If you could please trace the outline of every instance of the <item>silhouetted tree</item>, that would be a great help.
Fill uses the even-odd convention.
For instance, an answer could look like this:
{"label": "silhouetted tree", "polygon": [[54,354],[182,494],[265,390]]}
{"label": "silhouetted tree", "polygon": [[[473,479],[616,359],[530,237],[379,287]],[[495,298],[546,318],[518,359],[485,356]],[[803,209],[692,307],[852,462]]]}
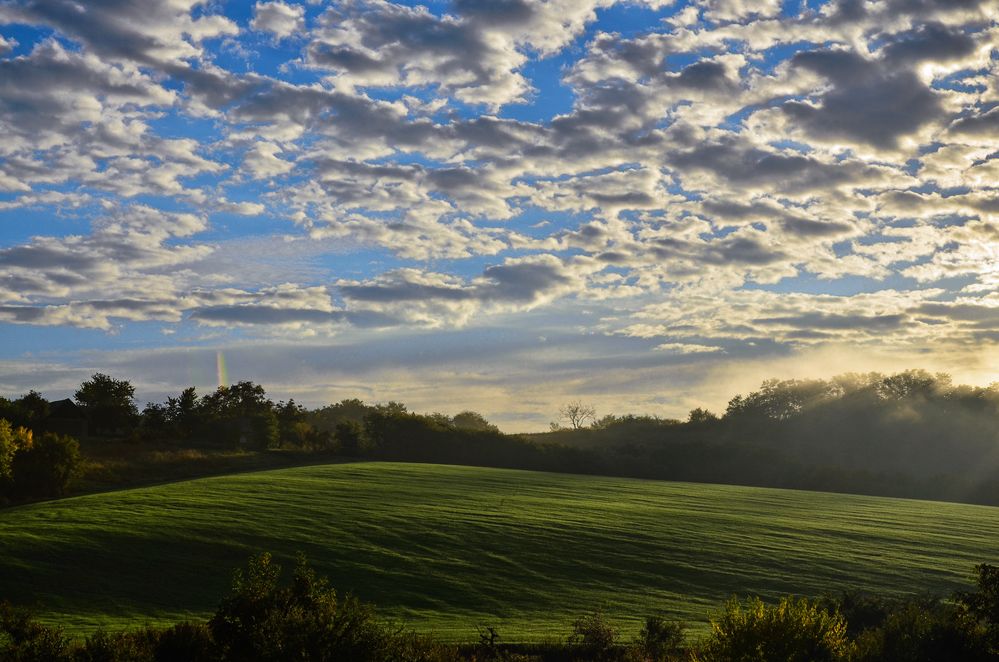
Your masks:
{"label": "silhouetted tree", "polygon": [[185,439],[189,439],[197,433],[203,422],[199,400],[195,387],[188,387],[176,398],[171,397],[167,399],[166,408],[166,416],[177,435]]}
{"label": "silhouetted tree", "polygon": [[95,373],[90,380],[83,382],[75,394],[76,401],[83,409],[88,419],[90,430],[99,434],[123,434],[128,432],[135,426],[138,416],[138,411],[134,401],[135,388],[128,381],[115,379],[103,373]]}
{"label": "silhouetted tree", "polygon": [[567,422],[572,429],[581,429],[588,421],[593,423],[596,419],[596,411],[592,406],[586,405],[577,400],[563,405],[559,410],[559,415],[560,421]]}
{"label": "silhouetted tree", "polygon": [[357,456],[362,454],[365,450],[365,435],[363,426],[355,421],[349,419],[345,419],[337,423],[335,431],[335,439],[338,447],[341,453],[348,456]]}
{"label": "silhouetted tree", "polygon": [[689,412],[688,418],[688,422],[692,424],[703,424],[715,422],[719,420],[718,416],[706,409],[702,408],[695,408]]}
{"label": "silhouetted tree", "polygon": [[498,431],[498,427],[490,423],[480,414],[474,411],[467,410],[458,413],[452,419],[453,426],[457,429],[463,430],[480,431]]}

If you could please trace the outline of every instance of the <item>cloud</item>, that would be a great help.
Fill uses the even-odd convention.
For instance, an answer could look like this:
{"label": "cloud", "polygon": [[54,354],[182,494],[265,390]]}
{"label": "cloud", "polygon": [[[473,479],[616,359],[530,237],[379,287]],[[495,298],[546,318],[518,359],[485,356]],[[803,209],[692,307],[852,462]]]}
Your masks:
{"label": "cloud", "polygon": [[289,172],[295,167],[294,163],[276,156],[282,151],[280,146],[273,143],[260,141],[256,143],[248,150],[243,162],[243,168],[248,171],[252,179],[261,179],[272,178]]}
{"label": "cloud", "polygon": [[254,14],[250,24],[252,29],[270,33],[279,38],[286,38],[304,32],[305,26],[305,8],[300,5],[291,5],[279,0],[270,2],[257,2],[254,6]]}
{"label": "cloud", "polygon": [[201,45],[204,40],[219,36],[236,34],[238,29],[233,21],[216,14],[193,16],[194,9],[203,3],[199,0],[169,0],[152,4],[138,0],[96,0],[83,6],[71,0],[30,0],[19,3],[8,3],[0,6],[0,22],[49,26],[84,43],[91,52],[101,57],[147,64],[174,64],[202,55]]}
{"label": "cloud", "polygon": [[832,84],[831,89],[818,95],[814,101],[788,101],[782,107],[783,112],[809,135],[824,138],[846,138],[869,144],[879,148],[890,149],[898,146],[900,138],[914,133],[928,123],[944,116],[944,107],[937,95],[912,72],[885,68],[881,63],[871,62],[854,53],[844,51],[824,50],[798,54],[791,60],[791,66],[817,74]]}

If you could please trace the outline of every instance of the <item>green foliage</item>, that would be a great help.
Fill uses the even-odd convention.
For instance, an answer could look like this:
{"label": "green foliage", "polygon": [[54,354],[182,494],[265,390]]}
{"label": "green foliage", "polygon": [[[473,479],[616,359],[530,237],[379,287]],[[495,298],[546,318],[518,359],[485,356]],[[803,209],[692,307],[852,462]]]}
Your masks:
{"label": "green foliage", "polygon": [[193,437],[199,430],[203,422],[203,418],[198,395],[194,387],[188,387],[176,398],[168,397],[166,405],[166,419],[168,424],[172,426],[175,434],[185,439]]}
{"label": "green foliage", "polygon": [[368,445],[366,441],[364,429],[361,424],[353,420],[345,419],[338,422],[335,429],[335,438],[339,451],[344,455],[350,457],[356,457],[364,454],[368,449]]}
{"label": "green foliage", "polygon": [[607,659],[612,655],[618,632],[609,622],[601,611],[596,611],[580,617],[574,621],[572,633],[569,638],[569,643],[580,649],[581,653],[588,659],[597,660]]}
{"label": "green foliage", "polygon": [[5,489],[13,478],[13,462],[17,453],[30,449],[33,444],[33,435],[31,431],[21,427],[14,429],[6,419],[0,419],[0,495],[2,495]]}
{"label": "green foliage", "polygon": [[717,422],[719,418],[715,413],[703,408],[695,408],[688,413],[688,423],[699,425],[697,424],[703,425]]}
{"label": "green foliage", "polygon": [[121,632],[109,633],[103,630],[99,630],[85,640],[83,644],[75,653],[73,657],[76,662],[155,662],[156,642],[159,635],[157,631],[145,630],[134,632]]}
{"label": "green foliage", "polygon": [[775,605],[768,605],[756,597],[743,602],[733,599],[712,619],[710,636],[701,644],[695,658],[705,662],[770,662],[779,660],[783,662],[818,662],[844,660],[850,651],[846,622],[839,613],[828,611],[818,604],[805,598],[784,597]]}
{"label": "green foliage", "polygon": [[0,418],[8,420],[15,427],[25,427],[33,430],[43,424],[50,414],[50,406],[47,400],[36,391],[32,390],[13,401],[0,397]]}
{"label": "green foliage", "polygon": [[353,660],[357,662],[396,659],[397,649],[406,650],[411,644],[387,629],[376,620],[372,609],[350,596],[341,597],[300,558],[289,586],[280,586],[280,568],[267,553],[252,558],[247,568],[236,572],[231,594],[224,599],[210,622],[210,628],[217,645],[228,660]]}
{"label": "green foliage", "polygon": [[488,422],[482,415],[477,412],[466,410],[454,415],[451,420],[454,427],[460,430],[497,432],[500,430],[496,426]]}
{"label": "green foliage", "polygon": [[79,443],[71,437],[47,432],[36,438],[31,445],[18,451],[13,458],[12,467],[13,483],[11,487],[11,494],[18,499],[63,496],[71,480],[79,473],[81,461]]}
{"label": "green foliage", "polygon": [[988,564],[979,564],[974,567],[974,575],[977,591],[957,594],[958,603],[963,607],[970,618],[982,628],[988,649],[999,657],[999,566]]}
{"label": "green foliage", "polygon": [[654,615],[647,618],[635,642],[642,659],[648,662],[663,662],[683,653],[684,637],[685,624],[677,621],[668,619],[661,615]]}
{"label": "green foliage", "polygon": [[69,648],[69,639],[63,635],[61,630],[46,627],[37,622],[29,611],[12,606],[8,601],[0,602],[0,659],[11,662],[46,662],[63,659],[67,655]]}
{"label": "green foliage", "polygon": [[856,639],[856,646],[852,659],[858,662],[934,662],[940,660],[960,660],[967,662],[996,659],[989,655],[982,631],[960,613],[953,605],[934,600],[922,599],[897,603],[878,626],[860,632]]}
{"label": "green foliage", "polygon": [[135,388],[127,380],[118,380],[102,373],[95,373],[90,380],[83,382],[74,397],[86,414],[93,433],[115,435],[128,434],[138,421],[138,412],[134,399]]}

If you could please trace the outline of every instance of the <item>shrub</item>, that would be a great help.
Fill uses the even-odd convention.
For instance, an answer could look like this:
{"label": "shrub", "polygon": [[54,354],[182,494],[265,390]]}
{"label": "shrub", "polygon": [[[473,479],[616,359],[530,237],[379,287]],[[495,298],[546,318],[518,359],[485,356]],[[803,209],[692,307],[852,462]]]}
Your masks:
{"label": "shrub", "polygon": [[685,623],[669,620],[660,614],[648,617],[636,640],[636,647],[643,660],[654,662],[663,661],[681,653],[684,643]]}
{"label": "shrub", "polygon": [[108,633],[104,631],[99,631],[87,638],[75,655],[75,662],[155,662],[154,651],[155,643],[159,633],[153,629],[144,631]]}
{"label": "shrub", "polygon": [[711,622],[712,631],[695,656],[695,660],[726,662],[738,661],[747,662],[758,661],[819,662],[845,659],[849,649],[845,620],[838,612],[831,612],[804,598],[784,597],[775,605],[767,605],[757,597],[742,603],[733,598]]}
{"label": "shrub", "polygon": [[999,653],[999,566],[987,564],[979,564],[974,567],[977,591],[970,593],[961,593],[957,595],[957,599],[968,615],[983,627],[989,640],[989,644],[995,653]]}
{"label": "shrub", "polygon": [[573,631],[569,638],[569,643],[582,649],[583,654],[589,659],[604,659],[610,656],[613,649],[617,635],[617,631],[606,619],[601,611],[596,611],[579,618],[573,623]]}
{"label": "shrub", "polygon": [[6,419],[0,419],[0,500],[4,497],[12,486],[14,457],[20,452],[24,452],[33,446],[33,435],[31,431],[22,427],[14,428]]}
{"label": "shrub", "polygon": [[68,659],[69,653],[69,641],[59,629],[45,626],[36,621],[31,613],[23,609],[13,607],[8,601],[0,602],[0,659],[11,662],[47,662]]}
{"label": "shrub", "polygon": [[199,623],[182,622],[160,632],[154,648],[154,658],[156,662],[213,662],[221,659],[218,653],[208,628],[205,624]]}
{"label": "shrub", "polygon": [[209,625],[214,639],[226,659],[241,660],[281,660],[294,659],[317,660],[340,659],[357,661],[386,659],[384,653],[390,646],[392,637],[385,627],[376,622],[372,609],[350,596],[342,598],[300,558],[289,587],[279,586],[281,568],[265,553],[253,558],[245,571],[236,571],[232,593],[224,599]]}
{"label": "shrub", "polygon": [[854,659],[858,662],[932,662],[938,660],[962,660],[967,662],[996,659],[989,654],[983,630],[952,605],[928,600],[914,600],[897,605],[879,627],[869,629],[857,635]]}
{"label": "shrub", "polygon": [[78,442],[71,437],[46,432],[35,440],[31,446],[18,452],[14,456],[12,466],[13,481],[12,494],[19,498],[38,498],[59,496],[63,495],[71,479],[77,475],[80,469],[81,458]]}

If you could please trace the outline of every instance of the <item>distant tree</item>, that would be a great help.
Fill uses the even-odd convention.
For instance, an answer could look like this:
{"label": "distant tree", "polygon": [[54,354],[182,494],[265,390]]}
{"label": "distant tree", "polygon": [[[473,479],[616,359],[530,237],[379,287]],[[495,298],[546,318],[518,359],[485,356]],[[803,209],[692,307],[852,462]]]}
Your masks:
{"label": "distant tree", "polygon": [[201,398],[198,408],[198,414],[204,419],[205,434],[229,444],[247,444],[257,447],[269,448],[277,446],[280,438],[280,425],[272,403],[267,397],[263,387],[247,380],[228,386],[220,386],[212,393]]}
{"label": "distant tree", "polygon": [[374,408],[379,412],[389,416],[393,416],[407,414],[408,410],[405,404],[395,401],[388,401],[390,402],[377,404]]}
{"label": "distant tree", "polygon": [[127,381],[115,379],[103,373],[95,373],[90,380],[83,382],[75,394],[75,398],[86,414],[92,431],[101,434],[119,434],[129,432],[137,422],[138,412],[134,399],[135,388]]}
{"label": "distant tree", "polygon": [[251,417],[273,408],[273,403],[267,399],[265,390],[262,386],[249,381],[242,381],[229,386],[220,386],[212,393],[203,397],[200,403],[200,408],[212,418],[223,419],[241,417]]}
{"label": "distant tree", "polygon": [[943,373],[933,375],[926,371],[917,369],[897,373],[884,378],[874,386],[880,398],[887,400],[901,400],[918,396],[928,397],[938,392],[945,392],[951,388],[951,377]]}
{"label": "distant tree", "polygon": [[307,421],[316,431],[334,434],[338,423],[345,420],[350,420],[362,425],[365,417],[373,408],[359,399],[345,399],[312,411],[307,412]]}
{"label": "distant tree", "polygon": [[311,439],[312,426],[307,423],[306,410],[291,398],[287,403],[281,402],[275,407],[275,411],[279,427],[279,442],[282,447],[306,448],[310,443]]}
{"label": "distant tree", "polygon": [[798,415],[807,408],[834,397],[838,388],[822,380],[787,380],[769,379],[764,381],[759,389],[746,396],[738,395],[731,399],[726,410],[726,417],[753,417],[778,421],[788,420]]}
{"label": "distant tree", "polygon": [[364,428],[361,424],[349,419],[345,419],[337,423],[335,431],[335,439],[341,453],[348,456],[357,456],[363,454],[365,447],[365,437]]}
{"label": "distant tree", "polygon": [[142,411],[140,425],[143,437],[157,437],[165,435],[170,430],[170,422],[168,418],[168,410],[166,405],[149,402]]}
{"label": "distant tree", "polygon": [[595,429],[600,429],[602,430],[610,428],[620,423],[622,419],[618,416],[613,414],[608,414],[594,421],[591,426]]}
{"label": "distant tree", "polygon": [[194,387],[187,387],[177,398],[167,397],[165,415],[171,432],[182,439],[190,439],[200,433],[204,423],[204,419],[201,402]]}
{"label": "distant tree", "polygon": [[585,426],[588,421],[592,423],[596,420],[596,411],[592,406],[586,405],[577,400],[563,405],[559,410],[559,420],[567,423],[573,429],[579,429]]}
{"label": "distant tree", "polygon": [[452,419],[453,426],[457,429],[461,430],[482,431],[498,431],[498,427],[492,424],[480,414],[474,411],[467,410],[458,413]]}
{"label": "distant tree", "polygon": [[17,425],[33,429],[38,429],[50,415],[50,403],[41,394],[34,390],[31,390],[12,403],[18,414]]}
{"label": "distant tree", "polygon": [[431,422],[437,427],[441,429],[454,429],[455,427],[452,417],[446,414],[439,412],[434,412],[425,416],[426,419]]}
{"label": "distant tree", "polygon": [[695,408],[689,412],[688,418],[688,422],[692,424],[704,424],[714,422],[719,420],[718,416],[706,409],[702,408]]}

